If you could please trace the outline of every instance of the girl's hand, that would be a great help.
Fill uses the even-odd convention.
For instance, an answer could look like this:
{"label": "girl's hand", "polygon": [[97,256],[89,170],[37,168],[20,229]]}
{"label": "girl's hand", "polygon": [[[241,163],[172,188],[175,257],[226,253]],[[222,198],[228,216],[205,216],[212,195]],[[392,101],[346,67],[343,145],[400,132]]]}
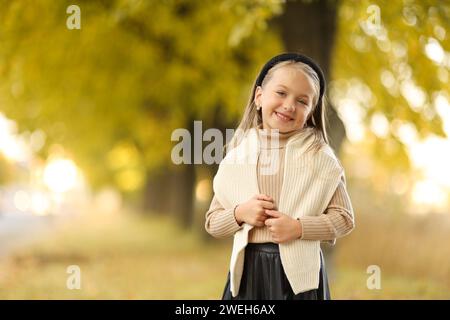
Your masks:
{"label": "girl's hand", "polygon": [[297,239],[301,237],[302,231],[301,223],[297,220],[287,215],[275,210],[265,210],[265,213],[270,217],[265,220],[265,224],[268,228],[272,236],[273,241],[276,243],[281,243],[286,242]]}
{"label": "girl's hand", "polygon": [[235,214],[236,221],[240,224],[244,222],[254,226],[260,227],[264,226],[264,222],[268,217],[265,213],[265,209],[274,209],[273,199],[269,196],[263,194],[259,194],[254,196],[246,202],[241,204],[236,207]]}

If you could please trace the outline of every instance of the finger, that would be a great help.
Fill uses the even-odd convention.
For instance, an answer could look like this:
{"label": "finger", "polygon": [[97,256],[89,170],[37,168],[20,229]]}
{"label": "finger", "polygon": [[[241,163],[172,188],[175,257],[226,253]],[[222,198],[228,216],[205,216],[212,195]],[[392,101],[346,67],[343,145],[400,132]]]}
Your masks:
{"label": "finger", "polygon": [[258,220],[261,221],[263,224],[269,217],[270,219],[270,217],[264,214],[260,216],[259,215]]}
{"label": "finger", "polygon": [[269,227],[271,227],[273,223],[272,219],[271,218],[267,218],[264,222],[265,225]]}
{"label": "finger", "polygon": [[266,208],[265,213],[266,214],[272,217],[276,218],[281,217],[281,213],[275,210],[267,210]]}
{"label": "finger", "polygon": [[265,222],[259,219],[257,219],[254,221],[254,225],[260,227],[261,227],[265,226]]}
{"label": "finger", "polygon": [[273,209],[274,207],[274,206],[273,202],[266,201],[262,200],[260,200],[260,202],[261,206],[265,209]]}
{"label": "finger", "polygon": [[267,195],[263,194],[259,194],[258,196],[257,194],[257,199],[259,200],[263,200],[273,202],[273,198]]}

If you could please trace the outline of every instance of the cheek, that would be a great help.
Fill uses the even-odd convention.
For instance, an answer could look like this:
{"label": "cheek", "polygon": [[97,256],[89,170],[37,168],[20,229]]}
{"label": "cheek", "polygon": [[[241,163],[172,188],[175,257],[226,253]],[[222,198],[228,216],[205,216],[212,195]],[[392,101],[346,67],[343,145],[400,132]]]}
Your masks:
{"label": "cheek", "polygon": [[268,107],[264,109],[263,112],[263,116],[265,119],[269,119],[271,117],[272,113],[272,108],[270,107]]}
{"label": "cheek", "polygon": [[279,97],[275,95],[267,95],[263,101],[264,104],[264,102],[269,106],[267,107],[271,107],[276,104],[277,104],[281,101],[280,97]]}
{"label": "cheek", "polygon": [[303,110],[299,110],[299,112],[297,114],[296,121],[299,122],[304,120],[305,122],[309,115],[309,112],[311,112],[307,109],[301,109]]}
{"label": "cheek", "polygon": [[263,113],[267,114],[265,115],[270,115],[275,109],[279,107],[279,99],[278,99],[275,97],[268,97],[267,99],[263,100]]}
{"label": "cheek", "polygon": [[305,111],[304,109],[303,113],[305,117],[309,117],[309,115],[310,115],[312,111],[311,108],[305,108]]}

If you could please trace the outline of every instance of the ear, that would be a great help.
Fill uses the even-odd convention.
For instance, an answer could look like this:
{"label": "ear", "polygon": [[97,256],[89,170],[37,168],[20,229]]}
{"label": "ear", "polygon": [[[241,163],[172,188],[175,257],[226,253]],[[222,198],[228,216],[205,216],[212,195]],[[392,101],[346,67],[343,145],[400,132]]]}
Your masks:
{"label": "ear", "polygon": [[257,86],[255,90],[255,93],[254,102],[256,105],[257,106],[261,105],[261,100],[262,90],[261,86]]}

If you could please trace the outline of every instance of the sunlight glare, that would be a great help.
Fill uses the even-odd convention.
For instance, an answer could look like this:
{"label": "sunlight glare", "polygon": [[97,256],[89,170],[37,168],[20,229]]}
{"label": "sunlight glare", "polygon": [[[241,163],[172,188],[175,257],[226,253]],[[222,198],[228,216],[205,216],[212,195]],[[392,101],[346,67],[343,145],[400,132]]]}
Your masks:
{"label": "sunlight glare", "polygon": [[197,183],[196,190],[196,197],[198,201],[207,201],[210,199],[211,195],[211,181],[208,179],[202,179]]}
{"label": "sunlight glare", "polygon": [[416,183],[413,189],[412,194],[412,200],[415,205],[414,210],[417,213],[424,213],[428,212],[430,208],[436,209],[440,211],[445,208],[448,198],[448,193],[441,187],[432,180],[427,179]]}
{"label": "sunlight glare", "polygon": [[29,195],[26,191],[22,190],[18,190],[20,191],[15,192],[13,200],[14,204],[15,207],[19,210],[23,212],[25,212],[29,210],[31,204],[31,200]]}
{"label": "sunlight glare", "polygon": [[49,162],[45,167],[43,176],[44,182],[50,190],[57,193],[61,193],[66,192],[75,187],[77,180],[78,173],[77,168],[73,161],[68,159],[57,159]]}
{"label": "sunlight glare", "polygon": [[26,145],[22,139],[18,138],[16,134],[17,128],[16,123],[8,119],[0,112],[0,153],[4,154],[6,158],[11,160],[20,162],[24,162],[28,160],[29,156]]}
{"label": "sunlight glare", "polygon": [[430,38],[425,46],[425,52],[427,57],[435,62],[439,64],[442,64],[444,60],[445,56],[445,51],[437,40],[433,38]]}
{"label": "sunlight glare", "polygon": [[448,170],[448,165],[450,162],[450,140],[436,137],[431,137],[420,143],[410,146],[410,153],[415,166],[423,170],[426,178],[435,181],[443,186],[450,188],[450,170]]}
{"label": "sunlight glare", "polygon": [[33,213],[39,216],[42,216],[50,214],[51,203],[50,200],[47,195],[41,192],[34,192],[31,197],[31,209]]}

